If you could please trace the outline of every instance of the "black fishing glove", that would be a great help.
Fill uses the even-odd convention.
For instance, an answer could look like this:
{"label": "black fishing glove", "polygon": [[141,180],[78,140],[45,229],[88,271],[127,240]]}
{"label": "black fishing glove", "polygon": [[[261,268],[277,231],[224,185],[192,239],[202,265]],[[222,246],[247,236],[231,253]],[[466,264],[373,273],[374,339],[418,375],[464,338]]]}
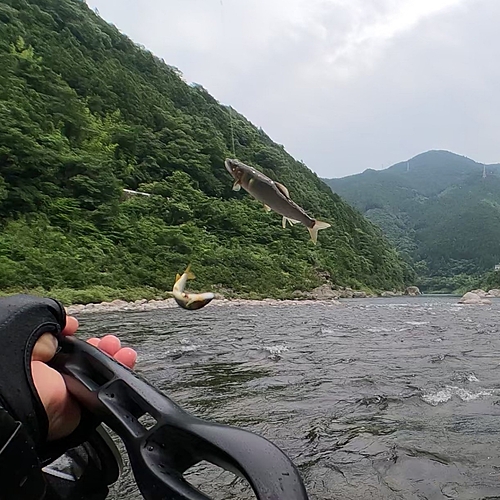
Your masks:
{"label": "black fishing glove", "polygon": [[80,425],[69,437],[47,443],[48,418],[34,384],[31,372],[31,362],[33,349],[38,339],[45,333],[51,333],[59,340],[66,323],[66,314],[63,306],[56,300],[25,295],[17,295],[0,299],[0,500],[20,499],[27,500],[38,500],[44,498],[53,498],[52,491],[53,477],[48,477],[41,472],[43,466],[52,462],[69,449],[78,446],[92,436],[96,438],[94,431],[99,422],[82,408],[82,416]]}

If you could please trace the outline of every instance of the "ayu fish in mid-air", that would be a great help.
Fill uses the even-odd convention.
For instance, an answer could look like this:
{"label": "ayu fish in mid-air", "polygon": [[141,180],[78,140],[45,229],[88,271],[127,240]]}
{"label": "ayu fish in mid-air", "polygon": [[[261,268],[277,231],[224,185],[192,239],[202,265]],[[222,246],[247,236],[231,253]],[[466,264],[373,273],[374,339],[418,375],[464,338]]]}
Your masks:
{"label": "ayu fish in mid-air", "polygon": [[190,270],[190,266],[190,264],[182,275],[177,274],[175,283],[173,287],[172,293],[176,302],[181,308],[189,310],[196,310],[203,307],[213,300],[214,294],[210,292],[195,294],[197,293],[188,293],[184,292],[188,279],[194,279],[195,275]]}
{"label": "ayu fish in mid-air", "polygon": [[233,186],[233,190],[238,191],[242,187],[257,200],[263,203],[266,210],[272,210],[283,216],[282,223],[284,229],[287,221],[292,225],[296,223],[301,223],[307,227],[314,245],[317,241],[317,234],[320,229],[324,229],[330,227],[329,223],[316,220],[308,216],[305,211],[292,200],[289,195],[288,189],[280,183],[274,181],[262,173],[236,159],[225,159],[225,167],[235,180]]}

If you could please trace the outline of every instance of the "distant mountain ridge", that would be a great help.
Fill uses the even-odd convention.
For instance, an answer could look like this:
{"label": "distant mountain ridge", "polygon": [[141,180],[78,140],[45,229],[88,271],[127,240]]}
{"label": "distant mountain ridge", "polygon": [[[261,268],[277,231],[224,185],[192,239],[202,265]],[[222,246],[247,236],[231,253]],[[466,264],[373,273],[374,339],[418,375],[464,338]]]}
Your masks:
{"label": "distant mountain ridge", "polygon": [[450,276],[458,274],[472,274],[491,270],[500,260],[500,164],[484,165],[466,157],[442,150],[433,150],[421,154],[383,170],[376,171],[369,169],[362,173],[342,178],[324,180],[334,191],[380,227],[394,245],[407,259],[416,263],[417,269],[422,276]]}

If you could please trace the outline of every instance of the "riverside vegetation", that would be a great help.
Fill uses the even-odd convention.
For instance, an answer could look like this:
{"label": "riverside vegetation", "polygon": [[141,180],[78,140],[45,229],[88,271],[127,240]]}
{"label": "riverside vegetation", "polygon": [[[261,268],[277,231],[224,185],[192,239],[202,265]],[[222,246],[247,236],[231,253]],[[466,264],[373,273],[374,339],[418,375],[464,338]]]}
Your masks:
{"label": "riverside vegetation", "polygon": [[[317,176],[233,109],[235,156],[286,184],[294,200],[316,217],[333,225],[321,233],[317,248],[309,242],[307,232],[297,227],[282,229],[278,215],[266,212],[248,195],[231,191],[232,181],[223,164],[232,146],[229,108],[219,104],[201,85],[185,83],[181,72],[140,47],[77,0],[4,0],[0,5],[0,288],[4,294],[21,291],[57,296],[67,304],[165,297],[177,274],[190,262],[197,275],[196,288],[247,298],[291,297],[294,291],[307,291],[324,283],[367,290],[399,289],[412,281],[412,272],[375,226],[339,198]],[[124,197],[123,188],[148,192],[153,196]]]}

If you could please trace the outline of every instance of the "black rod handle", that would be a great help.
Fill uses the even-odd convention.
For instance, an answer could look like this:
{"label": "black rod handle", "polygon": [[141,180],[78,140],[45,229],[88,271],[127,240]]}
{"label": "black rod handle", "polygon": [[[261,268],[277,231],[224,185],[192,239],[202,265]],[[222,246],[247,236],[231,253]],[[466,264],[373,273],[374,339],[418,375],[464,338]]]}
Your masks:
{"label": "black rod handle", "polygon": [[[237,474],[247,479],[258,500],[307,500],[308,496],[299,473],[290,459],[275,445],[263,437],[245,430],[200,419],[189,414],[156,388],[124,366],[91,345],[73,337],[66,337],[60,343],[61,349],[50,364],[56,368],[64,375],[68,389],[77,400],[118,434],[127,448],[137,485],[146,500],[205,500],[210,499],[184,479],[183,473],[193,465],[205,460]],[[144,425],[140,418],[149,413]]]}

